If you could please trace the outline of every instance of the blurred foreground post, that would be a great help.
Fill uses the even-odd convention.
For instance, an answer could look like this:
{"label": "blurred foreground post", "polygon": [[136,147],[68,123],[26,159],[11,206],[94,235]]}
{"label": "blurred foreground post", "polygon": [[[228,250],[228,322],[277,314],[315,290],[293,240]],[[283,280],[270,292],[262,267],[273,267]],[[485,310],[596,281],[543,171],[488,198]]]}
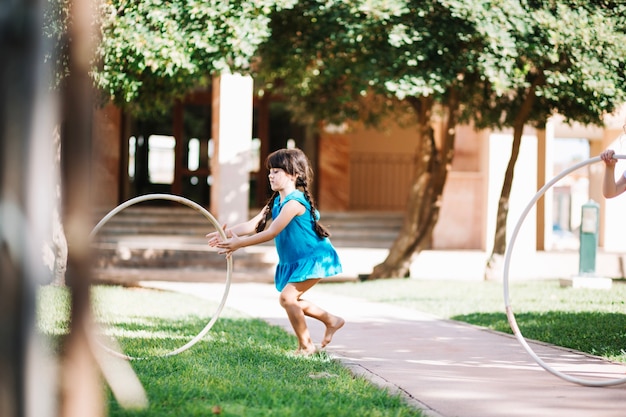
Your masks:
{"label": "blurred foreground post", "polygon": [[90,254],[89,236],[92,208],[90,202],[90,170],[93,102],[92,85],[89,75],[95,48],[93,31],[94,9],[91,0],[71,0],[69,25],[67,31],[69,58],[69,75],[62,90],[62,117],[63,125],[61,145],[62,220],[68,246],[68,258],[66,280],[71,296],[71,323],[69,335],[65,338],[61,368],[60,416],[65,417],[98,417],[104,414],[104,402],[99,371],[90,347],[88,331],[90,327]]}
{"label": "blurred foreground post", "polygon": [[0,56],[2,60],[0,67],[0,417],[25,416],[47,417],[57,415],[57,377],[53,359],[43,343],[36,327],[36,297],[39,286],[51,282],[51,275],[43,263],[42,247],[52,234],[52,221],[55,204],[55,176],[52,132],[57,122],[57,104],[51,88],[51,69],[44,59],[44,55],[52,53],[44,42],[42,30],[45,0],[17,0],[0,2]]}

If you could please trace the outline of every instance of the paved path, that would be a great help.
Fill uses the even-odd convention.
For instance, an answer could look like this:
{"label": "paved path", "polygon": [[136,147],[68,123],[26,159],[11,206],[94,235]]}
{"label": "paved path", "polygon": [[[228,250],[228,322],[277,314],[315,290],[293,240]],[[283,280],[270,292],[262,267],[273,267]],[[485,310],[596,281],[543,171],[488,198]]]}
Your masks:
{"label": "paved path", "polygon": [[[563,380],[540,367],[524,349],[515,337],[448,320],[444,320],[413,310],[329,294],[314,288],[306,297],[346,319],[347,323],[336,335],[327,351],[339,359],[354,372],[362,375],[379,385],[401,393],[430,417],[561,417],[626,417],[626,384],[609,387],[588,387]],[[573,351],[543,344],[530,343],[534,352],[552,367],[568,375],[585,380],[612,380],[626,378],[626,366],[611,363]],[[230,287],[226,306],[291,330],[284,311],[278,304],[278,294],[271,284],[257,283],[237,283]],[[217,301],[221,300],[225,286],[218,284],[151,282],[150,285],[191,293]],[[309,321],[313,339],[321,340],[324,328],[316,321]]]}

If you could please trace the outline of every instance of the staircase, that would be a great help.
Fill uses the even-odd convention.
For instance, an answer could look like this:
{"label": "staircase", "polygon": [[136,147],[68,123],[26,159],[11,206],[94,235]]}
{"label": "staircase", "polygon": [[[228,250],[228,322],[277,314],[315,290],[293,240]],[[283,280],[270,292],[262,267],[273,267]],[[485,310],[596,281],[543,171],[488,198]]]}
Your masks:
{"label": "staircase", "polygon": [[[94,278],[100,282],[128,285],[140,280],[168,280],[179,279],[187,281],[224,281],[226,268],[225,257],[208,246],[205,235],[215,230],[209,221],[201,214],[187,207],[166,207],[132,206],[112,217],[93,238]],[[402,224],[403,213],[339,212],[322,213],[321,223],[330,230],[332,243],[338,248],[369,248],[386,249],[391,246]],[[261,281],[272,281],[277,258],[272,241],[263,244],[239,250],[233,258],[232,282]],[[107,213],[96,213],[94,225]]]}

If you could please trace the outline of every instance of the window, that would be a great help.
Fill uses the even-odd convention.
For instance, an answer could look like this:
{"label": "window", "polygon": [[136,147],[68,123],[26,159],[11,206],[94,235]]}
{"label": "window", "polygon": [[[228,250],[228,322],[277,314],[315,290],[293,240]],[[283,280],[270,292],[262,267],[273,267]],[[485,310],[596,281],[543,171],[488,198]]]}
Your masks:
{"label": "window", "polygon": [[200,142],[198,138],[193,138],[188,141],[188,153],[187,168],[191,171],[195,171],[199,168],[200,158]]}
{"label": "window", "polygon": [[133,180],[135,176],[135,161],[136,155],[137,139],[133,136],[129,137],[128,149],[129,147],[128,153],[129,157],[128,164],[128,174],[130,179]]}
{"label": "window", "polygon": [[151,184],[172,184],[174,179],[175,147],[175,140],[173,136],[151,135],[148,139],[149,152],[148,153],[148,172]]}

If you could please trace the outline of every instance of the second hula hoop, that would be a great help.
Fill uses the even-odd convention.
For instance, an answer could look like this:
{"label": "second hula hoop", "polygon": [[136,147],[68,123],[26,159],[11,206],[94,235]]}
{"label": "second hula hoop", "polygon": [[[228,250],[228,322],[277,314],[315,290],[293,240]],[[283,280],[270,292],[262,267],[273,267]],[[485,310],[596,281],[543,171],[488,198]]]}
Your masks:
{"label": "second hula hoop", "polygon": [[[581,162],[565,170],[556,176],[539,190],[523,211],[513,232],[505,254],[505,259],[503,270],[504,298],[507,318],[515,336],[524,348],[539,365],[547,371],[558,377],[570,382],[585,386],[600,387],[612,386],[626,383],[626,378],[603,380],[592,380],[576,378],[559,371],[546,364],[531,348],[522,334],[518,326],[512,309],[510,305],[509,294],[509,272],[511,256],[517,236],[527,215],[541,197],[556,183],[567,175],[585,166],[601,161],[601,157],[597,156]],[[626,155],[613,155],[617,159],[626,159]]]}
{"label": "second hula hoop", "polygon": [[[167,194],[149,194],[133,198],[119,205],[102,218],[96,225],[91,232],[89,236],[91,240],[97,233],[110,219],[123,210],[131,206],[142,202],[156,200],[167,200],[179,203],[189,207],[195,210],[204,216],[218,232],[223,239],[227,238],[219,223],[212,214],[203,207],[196,203],[186,198],[179,196]],[[166,357],[178,354],[190,348],[194,345],[206,335],[216,322],[224,307],[227,299],[231,281],[233,265],[232,257],[226,259],[227,264],[225,288],[221,301],[215,313],[205,327],[192,339],[184,345],[174,350],[165,353],[161,355],[156,355],[151,357]],[[106,346],[101,344],[105,350],[114,355],[125,359],[132,360],[147,359],[147,357],[133,357],[119,352]]]}

